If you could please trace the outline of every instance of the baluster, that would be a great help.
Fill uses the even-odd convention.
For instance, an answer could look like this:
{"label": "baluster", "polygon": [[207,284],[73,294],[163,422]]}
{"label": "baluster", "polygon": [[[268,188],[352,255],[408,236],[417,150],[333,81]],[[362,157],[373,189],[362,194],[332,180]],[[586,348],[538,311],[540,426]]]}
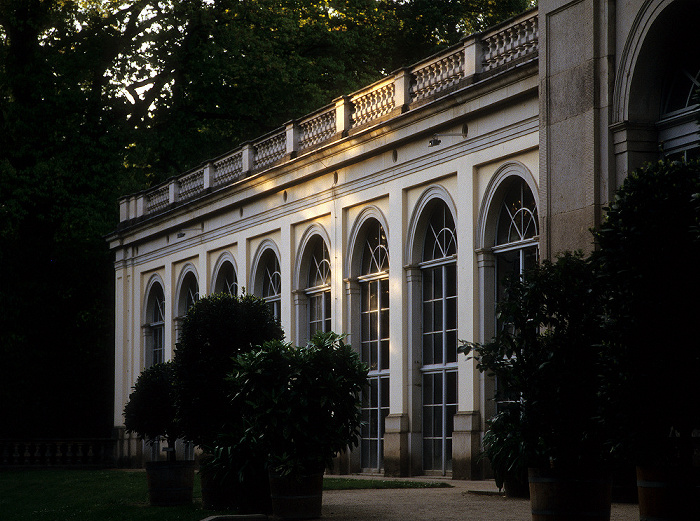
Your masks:
{"label": "baluster", "polygon": [[88,443],[87,446],[88,447],[86,457],[86,463],[94,463],[94,456],[93,443]]}
{"label": "baluster", "polygon": [[38,442],[34,445],[33,462],[35,465],[39,465],[42,463],[41,458],[42,453],[41,452],[41,444],[42,443]]}
{"label": "baluster", "polygon": [[56,446],[56,450],[55,459],[56,465],[60,465],[62,462],[64,455],[64,446],[62,442],[57,442]]}

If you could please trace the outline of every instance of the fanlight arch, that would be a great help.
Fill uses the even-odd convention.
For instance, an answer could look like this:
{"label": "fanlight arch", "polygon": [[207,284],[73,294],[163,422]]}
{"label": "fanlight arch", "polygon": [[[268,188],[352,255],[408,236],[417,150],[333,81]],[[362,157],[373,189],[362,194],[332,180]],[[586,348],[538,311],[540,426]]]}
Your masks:
{"label": "fanlight arch", "polygon": [[265,239],[259,246],[254,260],[250,287],[254,288],[254,294],[264,299],[268,304],[275,318],[280,319],[281,315],[281,294],[282,282],[279,250],[274,242],[269,239]]}
{"label": "fanlight arch", "polygon": [[234,296],[238,295],[239,291],[238,282],[238,271],[236,262],[234,256],[229,252],[224,252],[218,258],[213,271],[211,293],[227,293]]}

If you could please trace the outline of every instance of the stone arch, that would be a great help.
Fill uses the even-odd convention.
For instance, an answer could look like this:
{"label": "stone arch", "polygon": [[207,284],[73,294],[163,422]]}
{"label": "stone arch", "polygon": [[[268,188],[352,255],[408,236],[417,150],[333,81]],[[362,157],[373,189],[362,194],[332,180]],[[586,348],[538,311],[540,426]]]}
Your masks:
{"label": "stone arch", "polygon": [[279,249],[276,243],[271,239],[264,239],[259,245],[253,258],[251,273],[249,283],[249,287],[252,288],[252,293],[258,296],[262,296],[262,275],[261,270],[264,266],[262,262],[264,261],[267,254],[274,254],[281,267],[281,258]]}
{"label": "stone arch", "polygon": [[420,262],[422,255],[423,244],[431,206],[437,201],[442,201],[450,212],[455,224],[455,228],[458,228],[457,219],[457,208],[451,195],[445,188],[440,185],[432,185],[425,190],[421,195],[413,210],[412,215],[409,222],[405,254],[405,265],[412,265]]}
{"label": "stone arch", "polygon": [[297,250],[293,284],[294,284],[294,290],[300,290],[306,287],[304,279],[311,253],[309,246],[317,237],[321,238],[330,252],[331,246],[329,234],[321,224],[314,223],[307,228],[304,232],[301,239]]}
{"label": "stone arch", "polygon": [[[236,279],[236,286],[238,286],[237,280],[239,271],[235,258],[230,252],[226,251],[219,256],[217,260],[212,273],[211,292],[213,294],[222,290],[221,285],[220,276],[222,271],[227,263],[230,263],[233,269],[233,274]],[[237,288],[236,294],[240,291]]]}
{"label": "stone arch", "polygon": [[526,166],[516,161],[511,161],[501,166],[490,180],[481,203],[477,224],[476,242],[475,247],[477,251],[492,248],[496,241],[496,224],[501,202],[507,189],[507,179],[513,177],[518,177],[526,183],[536,200],[538,199],[538,188],[534,176]]}
{"label": "stone arch", "polygon": [[362,255],[363,241],[366,236],[367,230],[365,225],[373,219],[379,222],[386,235],[387,243],[389,243],[389,233],[388,222],[381,210],[373,204],[363,209],[355,221],[351,230],[346,262],[346,270],[345,277],[348,278],[356,277],[361,271],[361,259]]}
{"label": "stone arch", "polygon": [[176,286],[176,298],[174,302],[173,315],[177,318],[182,318],[186,313],[188,308],[192,303],[189,293],[190,287],[188,287],[193,281],[196,283],[197,291],[193,296],[195,300],[199,298],[201,294],[201,290],[199,282],[199,277],[195,266],[191,263],[187,263],[180,272]]}

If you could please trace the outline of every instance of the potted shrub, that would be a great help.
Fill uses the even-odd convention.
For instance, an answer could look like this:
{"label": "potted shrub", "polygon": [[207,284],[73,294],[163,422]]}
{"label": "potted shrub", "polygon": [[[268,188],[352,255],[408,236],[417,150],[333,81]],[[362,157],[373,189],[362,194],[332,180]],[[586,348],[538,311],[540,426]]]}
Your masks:
{"label": "potted shrub", "polygon": [[602,390],[611,410],[607,419],[617,427],[617,446],[631,463],[638,465],[640,512],[643,517],[700,519],[700,498],[697,493],[698,439],[694,434],[700,426],[700,387],[695,384],[700,373],[700,350],[698,344],[696,322],[700,316],[700,269],[700,164],[661,161],[633,172],[626,179],[607,210],[606,219],[596,234],[601,272],[606,284],[607,337],[605,385]]}
{"label": "potted shrub", "polygon": [[163,438],[167,444],[166,450],[168,457],[167,461],[154,461],[146,462],[146,468],[150,501],[151,505],[167,506],[191,503],[194,474],[194,461],[176,461],[175,441],[180,437],[181,432],[176,417],[173,383],[173,366],[171,361],[155,365],[143,371],[137,379],[124,411],[125,425],[128,432],[133,432],[149,443],[155,443]]}
{"label": "potted shrub", "polygon": [[494,475],[495,482],[499,489],[505,490],[506,497],[529,498],[528,473],[523,437],[522,412],[518,401],[499,401],[499,411],[488,421],[487,430],[483,439],[483,456],[487,458]]}
{"label": "potted shrub", "polygon": [[274,515],[283,519],[305,519],[319,517],[321,512],[322,477],[325,468],[330,466],[333,457],[358,443],[361,423],[361,406],[360,395],[367,382],[367,368],[350,346],[343,344],[341,336],[334,333],[317,333],[306,346],[297,348],[279,341],[265,343],[260,350],[242,354],[237,357],[230,378],[233,402],[240,407],[246,426],[244,437],[260,440],[267,453]]}
{"label": "potted shrub", "polygon": [[216,294],[199,299],[188,311],[181,325],[180,340],[175,349],[174,360],[176,401],[178,415],[184,438],[191,441],[202,449],[200,476],[202,480],[203,507],[214,509],[235,509],[242,513],[265,513],[270,510],[269,491],[264,454],[256,452],[257,442],[252,439],[241,441],[242,437],[235,434],[241,429],[240,414],[227,397],[226,375],[233,369],[233,357],[269,340],[281,340],[284,335],[279,323],[272,314],[266,302],[252,295],[234,296],[227,294]]}
{"label": "potted shrub", "polygon": [[[492,341],[484,345],[464,343],[461,350],[477,359],[477,368],[497,378],[499,411],[486,437],[490,455],[500,479],[505,479],[507,470],[528,467],[533,519],[540,510],[547,510],[570,520],[584,519],[610,519],[611,488],[607,466],[609,451],[599,396],[602,327],[598,312],[600,295],[594,263],[580,254],[565,253],[554,262],[546,261],[520,278],[514,278],[507,284],[506,297],[499,305],[500,330]],[[500,423],[508,420],[515,434]],[[552,503],[543,504],[543,497],[552,499]]]}

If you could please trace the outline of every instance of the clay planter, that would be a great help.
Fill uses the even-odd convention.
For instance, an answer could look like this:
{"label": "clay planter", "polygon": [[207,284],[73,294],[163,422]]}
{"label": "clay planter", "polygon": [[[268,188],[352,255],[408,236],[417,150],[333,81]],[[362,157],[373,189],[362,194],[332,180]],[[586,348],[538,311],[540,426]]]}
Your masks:
{"label": "clay planter", "polygon": [[590,473],[570,472],[556,472],[550,469],[532,469],[528,469],[532,517],[533,521],[609,521],[611,508],[611,492],[612,486],[610,477]]}
{"label": "clay planter", "polygon": [[150,504],[154,506],[170,506],[183,505],[192,503],[194,476],[194,461],[179,461],[173,462],[163,461],[146,462],[146,470]]}
{"label": "clay planter", "polygon": [[269,479],[265,473],[262,477],[252,476],[242,483],[237,479],[219,480],[212,479],[210,474],[200,472],[200,476],[202,488],[202,507],[207,510],[231,510],[243,514],[268,514],[272,512]]}
{"label": "clay planter", "polygon": [[700,519],[700,483],[697,475],[691,468],[643,467],[637,467],[637,479],[640,519],[652,519],[660,521],[676,521],[694,519]]}
{"label": "clay planter", "polygon": [[283,520],[290,520],[313,519],[321,517],[323,481],[323,471],[305,474],[291,474],[284,476],[271,471],[269,476],[273,515]]}

